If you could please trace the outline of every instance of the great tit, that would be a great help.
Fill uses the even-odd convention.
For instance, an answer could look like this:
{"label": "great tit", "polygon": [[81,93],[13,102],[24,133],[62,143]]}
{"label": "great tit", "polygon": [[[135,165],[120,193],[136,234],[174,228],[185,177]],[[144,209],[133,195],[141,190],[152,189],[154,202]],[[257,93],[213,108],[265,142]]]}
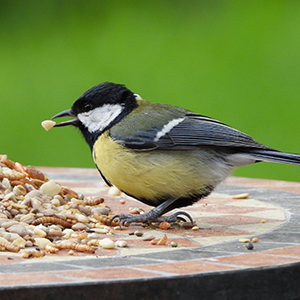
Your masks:
{"label": "great tit", "polygon": [[167,212],[174,209],[190,205],[204,197],[208,196],[216,186],[227,178],[237,166],[243,166],[262,161],[300,165],[300,155],[281,152],[257,142],[249,136],[219,121],[176,106],[149,102],[142,99],[139,95],[132,92],[123,85],[109,82],[105,82],[91,88],[78,98],[71,108],[54,115],[52,119],[68,116],[74,119],[56,124],[55,127],[71,125],[79,128],[91,150],[93,159],[100,173],[107,184],[115,186],[126,194],[133,197],[142,202],[155,207],[149,212],[143,215],[135,216],[122,214],[114,216],[120,219],[120,224],[135,222],[174,221],[181,218],[180,215],[187,216],[192,222],[192,218],[187,213],[180,211],[170,216],[162,216]]}

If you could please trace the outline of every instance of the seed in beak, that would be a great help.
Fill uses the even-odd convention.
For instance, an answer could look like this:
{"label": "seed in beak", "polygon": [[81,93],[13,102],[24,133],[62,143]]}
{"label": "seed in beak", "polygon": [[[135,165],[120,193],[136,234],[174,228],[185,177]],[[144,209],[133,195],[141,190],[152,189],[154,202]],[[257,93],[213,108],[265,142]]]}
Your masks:
{"label": "seed in beak", "polygon": [[43,128],[47,131],[48,131],[56,125],[56,122],[52,120],[46,120],[41,123],[41,124]]}

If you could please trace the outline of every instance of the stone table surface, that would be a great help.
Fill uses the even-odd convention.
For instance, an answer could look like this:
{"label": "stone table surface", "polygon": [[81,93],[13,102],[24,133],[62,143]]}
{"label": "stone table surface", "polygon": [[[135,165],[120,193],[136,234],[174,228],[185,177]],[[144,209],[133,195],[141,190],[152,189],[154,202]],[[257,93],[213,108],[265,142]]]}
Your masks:
{"label": "stone table surface", "polygon": [[[121,230],[116,230],[109,237],[114,241],[122,239],[129,243],[127,248],[99,249],[93,254],[76,253],[70,257],[65,250],[55,254],[49,254],[44,257],[25,260],[20,253],[0,252],[0,291],[1,299],[73,299],[172,299],[300,299],[300,234],[299,230],[300,212],[300,183],[235,177],[230,177],[225,183],[218,186],[210,196],[188,207],[182,209],[190,214],[196,222],[200,230],[184,229],[170,229],[166,230],[146,228],[133,224]],[[51,179],[84,195],[101,195],[105,200],[104,204],[108,205],[115,213],[128,213],[130,207],[141,208],[148,212],[150,207],[124,195],[112,197],[95,169],[38,167]],[[159,238],[166,234],[168,238],[167,245],[153,245],[139,237],[129,234],[139,230]],[[244,243],[239,242],[240,239],[258,237],[253,250],[247,249]],[[233,199],[232,196],[242,193],[250,193],[247,199]],[[172,240],[176,242],[178,247],[171,247]],[[120,204],[121,199],[125,199],[125,204]]]}

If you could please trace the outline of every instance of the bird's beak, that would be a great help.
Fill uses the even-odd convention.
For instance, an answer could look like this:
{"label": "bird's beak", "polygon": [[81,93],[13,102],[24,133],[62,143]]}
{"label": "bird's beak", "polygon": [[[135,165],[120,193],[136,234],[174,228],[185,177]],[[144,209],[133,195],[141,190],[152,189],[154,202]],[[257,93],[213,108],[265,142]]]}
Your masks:
{"label": "bird's beak", "polygon": [[[72,113],[71,109],[69,109],[64,111],[63,111],[57,114],[50,119],[52,120],[61,117],[77,117]],[[59,127],[71,125],[76,126],[78,126],[78,122],[79,122],[77,118],[70,120],[55,124],[54,127]]]}

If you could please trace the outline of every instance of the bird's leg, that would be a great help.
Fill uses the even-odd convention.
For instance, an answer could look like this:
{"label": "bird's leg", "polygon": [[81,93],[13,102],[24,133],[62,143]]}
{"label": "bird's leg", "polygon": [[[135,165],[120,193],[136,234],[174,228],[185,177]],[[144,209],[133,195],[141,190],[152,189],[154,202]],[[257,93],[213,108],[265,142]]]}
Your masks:
{"label": "bird's leg", "polygon": [[111,220],[111,225],[113,221],[113,220],[117,218],[120,220],[120,227],[126,223],[129,224],[134,222],[135,223],[142,223],[161,222],[166,221],[170,223],[171,222],[175,222],[179,219],[182,220],[186,220],[179,215],[181,215],[186,216],[193,224],[193,220],[192,218],[188,213],[181,211],[177,212],[170,216],[162,216],[162,215],[165,211],[169,211],[167,209],[171,204],[177,200],[176,198],[174,199],[170,199],[164,202],[157,207],[153,209],[147,213],[143,215],[136,216],[123,214],[115,215]]}

